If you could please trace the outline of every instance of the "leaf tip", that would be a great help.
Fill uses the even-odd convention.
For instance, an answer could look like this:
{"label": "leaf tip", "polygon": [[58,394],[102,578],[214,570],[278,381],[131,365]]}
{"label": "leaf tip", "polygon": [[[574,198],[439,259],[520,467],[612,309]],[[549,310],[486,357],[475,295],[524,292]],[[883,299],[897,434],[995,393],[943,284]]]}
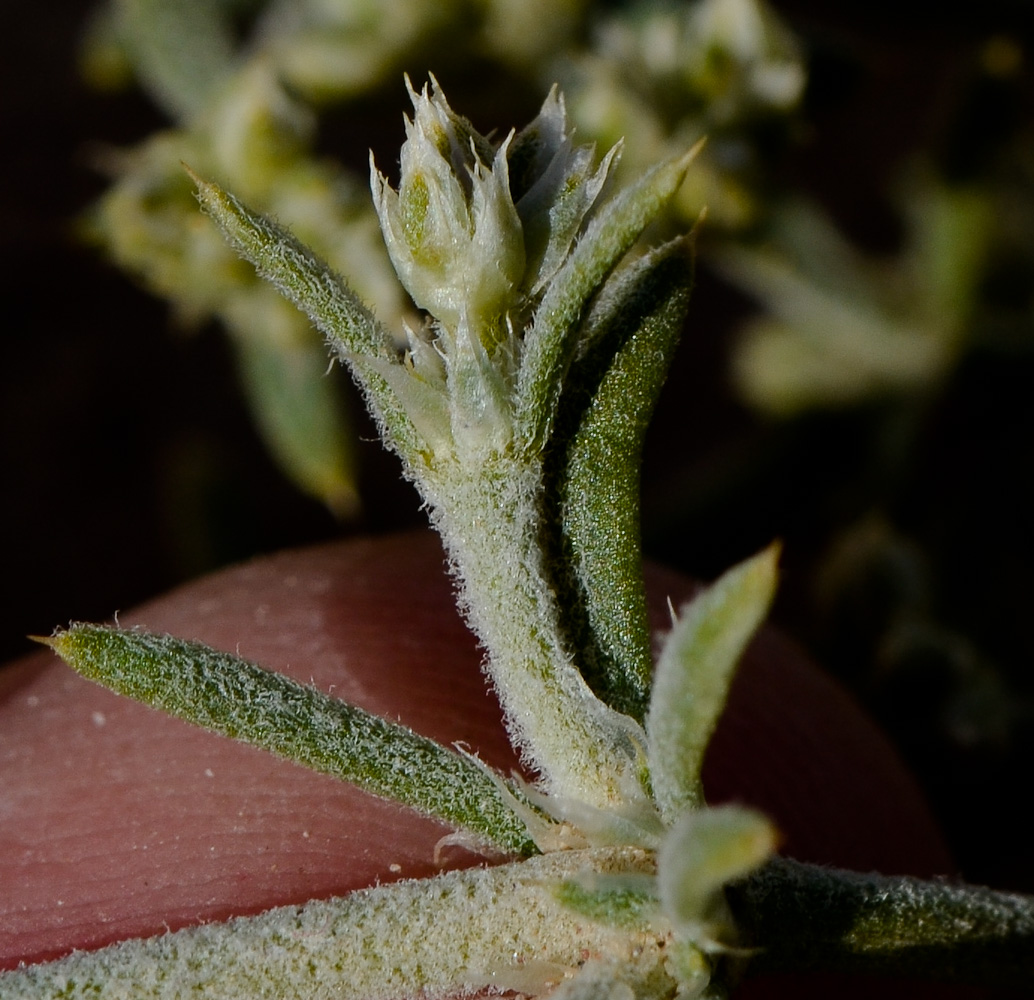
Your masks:
{"label": "leaf tip", "polygon": [[32,641],[49,648],[64,660],[68,661],[68,655],[71,638],[70,630],[57,630],[50,636],[32,635],[26,636]]}
{"label": "leaf tip", "polygon": [[204,178],[198,173],[185,161],[180,161],[183,169],[196,187],[196,196],[203,210],[212,213],[227,201],[227,193],[217,184]]}
{"label": "leaf tip", "polygon": [[755,556],[753,561],[759,575],[764,577],[766,581],[770,581],[774,590],[779,574],[779,567],[783,550],[783,540],[777,538]]}
{"label": "leaf tip", "polygon": [[698,156],[707,144],[708,140],[707,136],[703,136],[695,143],[691,146],[678,162],[681,169],[686,170]]}
{"label": "leaf tip", "polygon": [[671,192],[672,196],[681,185],[689,168],[698,156],[707,143],[707,137],[703,136],[683,154],[668,161],[667,166],[660,168],[672,171],[668,176],[675,178]]}
{"label": "leaf tip", "polygon": [[180,165],[194,183],[200,187],[207,183],[201,177],[186,161],[181,160]]}

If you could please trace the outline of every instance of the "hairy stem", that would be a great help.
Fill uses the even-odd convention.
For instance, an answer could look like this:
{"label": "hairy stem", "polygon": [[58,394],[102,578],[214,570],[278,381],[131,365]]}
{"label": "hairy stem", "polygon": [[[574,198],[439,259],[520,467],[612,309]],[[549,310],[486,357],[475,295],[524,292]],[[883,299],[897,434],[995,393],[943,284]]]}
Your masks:
{"label": "hairy stem", "polygon": [[435,481],[421,484],[462,584],[461,600],[472,627],[489,652],[487,668],[497,689],[513,739],[529,763],[541,771],[547,791],[604,809],[623,800],[645,738],[635,721],[609,708],[592,693],[564,647],[558,621],[555,595],[545,568],[539,541],[538,485],[542,474],[537,462],[496,455],[476,471],[459,465],[440,469]]}

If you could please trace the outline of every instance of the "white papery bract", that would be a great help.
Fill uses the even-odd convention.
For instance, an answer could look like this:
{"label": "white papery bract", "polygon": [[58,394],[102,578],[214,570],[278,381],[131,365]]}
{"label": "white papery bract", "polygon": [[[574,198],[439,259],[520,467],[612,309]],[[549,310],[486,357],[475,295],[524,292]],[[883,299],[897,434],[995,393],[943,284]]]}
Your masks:
{"label": "white papery bract", "polygon": [[478,327],[495,325],[511,306],[525,266],[522,226],[511,197],[507,161],[509,138],[496,150],[465,120],[455,114],[436,85],[429,95],[427,85],[419,94],[410,87],[415,117],[406,119],[406,140],[401,151],[401,180],[396,192],[371,163],[374,200],[392,263],[413,301],[450,330],[455,330],[464,311]]}

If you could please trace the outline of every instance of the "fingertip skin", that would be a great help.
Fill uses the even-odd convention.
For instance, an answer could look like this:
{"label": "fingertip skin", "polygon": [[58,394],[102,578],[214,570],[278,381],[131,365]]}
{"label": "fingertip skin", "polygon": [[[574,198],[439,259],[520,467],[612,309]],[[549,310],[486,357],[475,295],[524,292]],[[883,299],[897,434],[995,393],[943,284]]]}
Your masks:
{"label": "fingertip skin", "polygon": [[[109,692],[75,675],[51,653],[43,651],[0,673],[0,951],[0,969],[165,930],[435,871],[434,848],[446,829],[332,780],[202,731]],[[505,773],[518,766],[480,669],[482,655],[457,613],[438,539],[424,532],[345,541],[267,557],[205,577],[119,618],[121,623],[200,640],[317,686],[449,745],[459,740]],[[750,647],[705,763],[704,784],[709,801],[740,801],[768,811],[783,833],[785,851],[797,858],[865,870],[930,875],[951,871],[950,857],[914,783],[879,732],[846,695],[779,635],[766,630]],[[678,604],[693,593],[691,580],[651,566],[646,577],[657,628],[667,623],[667,598]],[[454,853],[448,864],[477,864],[478,856]]]}
{"label": "fingertip skin", "polygon": [[[80,678],[47,651],[0,672],[0,948],[0,969],[190,924],[341,893],[375,883],[435,873],[434,847],[449,829],[335,781],[171,718]],[[443,557],[434,537],[420,533],[379,542],[356,541],[269,557],[215,574],[119,617],[119,623],[204,641],[288,674],[450,745],[460,740],[505,774],[518,765],[480,671],[480,654],[455,612]],[[444,853],[449,865],[480,864],[482,857],[451,848]]]}

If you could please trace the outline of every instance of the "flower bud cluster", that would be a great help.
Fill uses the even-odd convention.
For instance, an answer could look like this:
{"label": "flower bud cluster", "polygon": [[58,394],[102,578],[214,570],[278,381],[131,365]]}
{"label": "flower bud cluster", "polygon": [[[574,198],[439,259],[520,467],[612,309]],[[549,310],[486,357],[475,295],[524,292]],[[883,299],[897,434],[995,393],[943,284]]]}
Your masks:
{"label": "flower bud cluster", "polygon": [[512,131],[496,146],[452,110],[434,79],[418,93],[407,80],[414,109],[413,119],[407,118],[399,185],[396,191],[371,161],[371,186],[386,245],[395,270],[415,303],[432,317],[427,331],[409,332],[408,371],[424,384],[419,392],[406,393],[396,377],[393,381],[416,426],[443,426],[442,415],[426,412],[435,397],[426,391],[428,385],[440,390],[435,404],[447,408],[453,443],[466,442],[466,450],[505,450],[512,437],[511,395],[532,308],[567,256],[592,213],[617,154],[615,149],[593,170],[594,148],[574,146],[567,128],[563,99],[553,90],[536,119],[519,133]]}

